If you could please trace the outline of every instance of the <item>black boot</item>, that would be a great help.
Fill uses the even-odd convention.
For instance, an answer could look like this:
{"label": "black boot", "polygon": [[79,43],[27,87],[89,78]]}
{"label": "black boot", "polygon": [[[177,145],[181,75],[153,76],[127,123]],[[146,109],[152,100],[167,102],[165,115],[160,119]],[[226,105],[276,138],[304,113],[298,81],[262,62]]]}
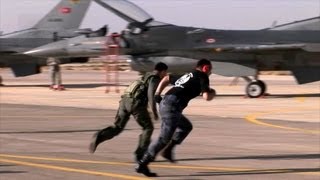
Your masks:
{"label": "black boot", "polygon": [[139,162],[137,167],[136,165],[136,169],[135,167],[137,173],[139,173],[143,174],[148,177],[155,177],[158,175],[155,173],[151,172],[149,168],[148,169],[148,164],[154,160],[154,158],[149,154],[147,152]]}
{"label": "black boot", "polygon": [[135,154],[135,159],[136,163],[138,163],[142,160],[143,154]]}
{"label": "black boot", "polygon": [[162,157],[166,159],[172,163],[175,163],[176,162],[173,156],[173,150],[177,143],[175,142],[177,141],[171,140],[169,143],[164,149],[161,155],[162,155]]}
{"label": "black boot", "polygon": [[91,142],[89,146],[89,151],[90,153],[94,153],[95,152],[97,147],[101,142],[99,135],[99,132],[96,132],[93,136]]}
{"label": "black boot", "polygon": [[135,152],[135,159],[136,163],[139,163],[142,159],[146,151],[147,150],[139,147],[138,147]]}
{"label": "black boot", "polygon": [[107,140],[111,139],[115,136],[119,134],[122,130],[122,128],[119,128],[115,126],[110,126],[102,130],[95,133],[92,138],[91,142],[89,146],[89,151],[90,153],[94,153],[95,152],[98,145],[103,142]]}

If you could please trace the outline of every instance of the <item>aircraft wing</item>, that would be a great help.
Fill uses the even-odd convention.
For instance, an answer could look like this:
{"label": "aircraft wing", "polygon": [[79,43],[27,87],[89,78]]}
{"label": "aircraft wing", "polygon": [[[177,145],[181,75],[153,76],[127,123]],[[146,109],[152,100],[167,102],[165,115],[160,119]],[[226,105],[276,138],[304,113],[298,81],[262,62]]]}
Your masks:
{"label": "aircraft wing", "polygon": [[15,77],[19,77],[31,75],[35,74],[40,73],[40,69],[38,63],[37,65],[38,58],[26,55],[20,54],[14,52],[10,52],[4,53],[6,52],[1,52],[0,55],[1,62],[5,67],[9,67],[12,71],[14,73]]}
{"label": "aircraft wing", "polygon": [[3,54],[10,54],[19,53],[17,51],[7,50],[2,50],[4,51],[0,51],[0,55]]}
{"label": "aircraft wing", "polygon": [[291,50],[302,50],[310,52],[320,52],[320,44],[309,44],[300,43],[296,44],[246,44],[224,44],[218,45],[220,44],[213,45],[209,45],[198,47],[197,47],[193,50],[207,51],[222,52],[242,52],[246,53],[253,52],[276,51]]}
{"label": "aircraft wing", "polygon": [[25,51],[25,48],[16,47],[14,48],[7,48],[9,49],[6,48],[0,49],[0,55],[5,55],[3,54],[7,55],[11,54],[15,54]]}

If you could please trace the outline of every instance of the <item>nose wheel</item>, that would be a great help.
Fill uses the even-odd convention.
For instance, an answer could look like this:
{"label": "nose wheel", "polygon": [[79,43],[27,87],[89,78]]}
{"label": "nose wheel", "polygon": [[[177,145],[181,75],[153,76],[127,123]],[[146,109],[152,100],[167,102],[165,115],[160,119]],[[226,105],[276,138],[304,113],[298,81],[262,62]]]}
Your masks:
{"label": "nose wheel", "polygon": [[253,81],[248,84],[246,88],[246,93],[248,97],[253,98],[257,98],[265,94],[266,90],[266,85],[263,81],[259,80],[255,81]]}

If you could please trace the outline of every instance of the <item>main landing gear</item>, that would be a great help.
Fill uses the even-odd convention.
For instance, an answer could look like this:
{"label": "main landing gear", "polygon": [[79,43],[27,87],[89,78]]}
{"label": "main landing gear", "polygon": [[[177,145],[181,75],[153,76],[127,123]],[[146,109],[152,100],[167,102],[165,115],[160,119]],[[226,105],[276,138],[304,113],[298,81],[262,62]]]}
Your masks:
{"label": "main landing gear", "polygon": [[[267,87],[265,83],[257,78],[258,77],[254,77],[252,80],[251,78],[246,76],[242,76],[241,78],[242,78],[248,83],[245,90],[246,94],[247,97],[254,98],[258,98],[266,94]],[[234,84],[235,84],[238,78],[236,78],[236,80],[231,83]]]}
{"label": "main landing gear", "polygon": [[260,97],[264,95],[266,91],[266,85],[263,81],[259,80],[255,80],[250,82],[249,82],[247,86],[246,87],[246,95],[251,98],[256,98]]}

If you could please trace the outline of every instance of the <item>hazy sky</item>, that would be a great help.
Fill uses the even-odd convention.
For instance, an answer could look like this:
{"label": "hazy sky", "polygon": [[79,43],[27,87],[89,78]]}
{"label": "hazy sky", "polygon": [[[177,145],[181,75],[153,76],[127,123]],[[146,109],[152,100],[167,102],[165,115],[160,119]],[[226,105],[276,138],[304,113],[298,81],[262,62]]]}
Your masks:
{"label": "hazy sky", "polygon": [[[320,12],[320,0],[130,0],[145,10],[157,20],[160,21],[178,25],[200,27],[222,29],[259,29],[268,27],[276,20],[278,24],[319,16]],[[31,27],[60,1],[58,0],[0,0],[0,31],[9,32]],[[125,26],[126,22],[106,10],[93,2],[90,7],[81,27],[97,29],[106,24],[110,27],[111,31],[119,31]]]}

